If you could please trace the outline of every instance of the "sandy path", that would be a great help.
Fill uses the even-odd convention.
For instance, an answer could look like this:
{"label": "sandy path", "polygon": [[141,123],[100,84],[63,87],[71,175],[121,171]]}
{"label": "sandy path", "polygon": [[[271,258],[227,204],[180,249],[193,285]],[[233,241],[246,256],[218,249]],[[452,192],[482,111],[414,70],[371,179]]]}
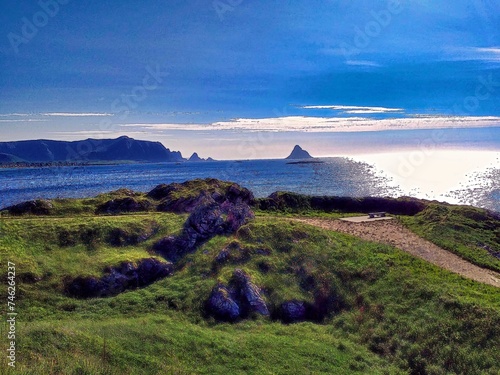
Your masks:
{"label": "sandy path", "polygon": [[367,240],[391,245],[440,267],[473,280],[500,288],[500,274],[494,271],[481,268],[465,260],[450,252],[445,250],[422,238],[412,232],[396,220],[377,221],[369,223],[355,223],[329,219],[323,219],[299,218],[293,220],[316,226],[321,228],[350,234],[361,238]]}

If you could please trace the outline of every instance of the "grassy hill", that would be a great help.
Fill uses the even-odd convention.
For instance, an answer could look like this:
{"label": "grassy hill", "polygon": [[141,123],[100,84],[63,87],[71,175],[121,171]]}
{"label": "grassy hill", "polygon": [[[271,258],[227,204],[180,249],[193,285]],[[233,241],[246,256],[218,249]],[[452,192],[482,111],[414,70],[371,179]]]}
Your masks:
{"label": "grassy hill", "polygon": [[[260,211],[254,219],[233,234],[216,236],[177,263],[173,275],[148,286],[105,298],[77,299],[66,294],[67,281],[79,276],[102,276],[105,268],[150,257],[161,259],[152,249],[157,240],[180,231],[188,215],[152,211],[110,215],[96,215],[94,210],[106,200],[131,193],[123,191],[92,199],[55,201],[49,215],[12,216],[4,211],[0,218],[0,253],[3,265],[8,261],[16,264],[17,354],[15,372],[9,371],[5,355],[0,361],[0,374],[290,374],[499,374],[500,367],[500,289],[464,279],[413,257],[395,248],[294,222],[286,215]],[[234,323],[219,322],[206,314],[205,303],[214,285],[229,282],[235,269],[243,269],[260,288],[271,311],[277,311],[283,302],[293,300],[315,304],[321,296],[332,307],[321,319],[285,325],[273,313],[268,317],[253,314]],[[459,245],[458,253],[465,256],[488,247],[498,252],[498,221],[482,210],[435,204],[425,210],[414,216],[400,216],[401,220],[417,233],[451,249]],[[118,246],[110,240],[117,229],[128,234],[151,233],[144,242]],[[237,249],[225,263],[214,262],[222,249],[229,247]],[[490,254],[491,258],[470,256],[496,270],[498,260]],[[339,215],[309,210],[308,215]],[[3,322],[1,337],[6,337],[7,325]],[[1,293],[6,296],[6,283],[1,284]],[[6,281],[7,271],[5,265],[1,275]],[[487,215],[471,218],[471,212]],[[150,199],[138,193],[136,199]]]}

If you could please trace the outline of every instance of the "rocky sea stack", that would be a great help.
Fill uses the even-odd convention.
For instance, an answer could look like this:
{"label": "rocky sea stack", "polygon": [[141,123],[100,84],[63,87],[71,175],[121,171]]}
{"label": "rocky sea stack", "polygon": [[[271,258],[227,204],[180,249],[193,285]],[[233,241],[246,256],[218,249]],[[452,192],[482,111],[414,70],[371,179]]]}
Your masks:
{"label": "rocky sea stack", "polygon": [[194,152],[188,160],[188,161],[193,162],[194,162],[213,161],[215,160],[210,157],[207,158],[207,159],[199,157],[198,153]]}
{"label": "rocky sea stack", "polygon": [[313,159],[313,158],[307,151],[302,149],[299,145],[295,145],[295,146],[291,153],[286,159],[289,160],[308,159]]}

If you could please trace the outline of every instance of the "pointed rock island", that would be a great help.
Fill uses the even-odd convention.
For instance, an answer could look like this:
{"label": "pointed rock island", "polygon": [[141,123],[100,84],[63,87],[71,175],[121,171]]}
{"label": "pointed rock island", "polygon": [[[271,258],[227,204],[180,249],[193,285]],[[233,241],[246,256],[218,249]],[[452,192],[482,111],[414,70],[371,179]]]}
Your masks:
{"label": "pointed rock island", "polygon": [[195,151],[188,160],[188,161],[193,162],[211,161],[213,161],[215,160],[210,157],[206,158],[208,159],[200,158],[199,156]]}
{"label": "pointed rock island", "polygon": [[288,160],[307,159],[314,159],[307,151],[302,149],[299,145],[295,145],[295,146],[291,153],[286,159]]}
{"label": "pointed rock island", "polygon": [[311,156],[306,150],[302,149],[299,145],[295,145],[295,146],[291,153],[285,160],[293,160],[287,163],[288,164],[320,164],[324,162],[320,160]]}

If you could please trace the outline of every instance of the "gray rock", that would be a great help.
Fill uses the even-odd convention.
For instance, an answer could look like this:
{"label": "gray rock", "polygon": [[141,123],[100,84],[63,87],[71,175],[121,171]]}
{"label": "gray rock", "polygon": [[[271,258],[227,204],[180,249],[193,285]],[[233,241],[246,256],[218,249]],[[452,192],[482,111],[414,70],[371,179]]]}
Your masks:
{"label": "gray rock", "polygon": [[229,260],[231,255],[230,250],[227,248],[223,248],[218,254],[215,259],[215,262],[218,264],[222,264]]}
{"label": "gray rock", "polygon": [[293,301],[288,301],[281,304],[280,309],[280,318],[283,322],[287,323],[291,323],[298,322],[306,320],[306,304],[304,301],[292,300]]}
{"label": "gray rock", "polygon": [[223,321],[229,321],[231,322],[237,320],[240,316],[240,309],[237,303],[233,300],[229,291],[225,286],[221,284],[217,284],[213,289],[206,303],[206,310],[209,315],[214,317],[218,320]]}
{"label": "gray rock", "polygon": [[240,269],[236,269],[233,275],[235,283],[239,290],[240,302],[244,309],[249,311],[247,312],[256,312],[262,315],[269,316],[269,311],[265,302],[261,294],[260,288],[251,282],[250,276]]}
{"label": "gray rock", "polygon": [[146,286],[173,273],[173,263],[166,262],[162,262],[154,258],[147,258],[138,262],[137,266],[129,262],[125,262],[116,267],[108,267],[104,276],[99,279],[94,277],[77,277],[66,285],[66,292],[71,296],[78,298],[107,297],[116,295],[128,290]]}
{"label": "gray rock", "polygon": [[161,254],[167,259],[174,262],[179,260],[188,253],[195,251],[198,246],[217,235],[224,235],[236,232],[239,227],[244,224],[254,216],[249,206],[244,203],[234,204],[226,201],[221,205],[214,201],[198,207],[193,211],[184,224],[182,233],[176,237],[167,237],[160,240],[154,245],[154,249]]}
{"label": "gray rock", "polygon": [[228,287],[219,283],[213,289],[206,303],[206,311],[208,315],[222,321],[233,321],[239,318],[244,318],[254,312],[265,316],[269,316],[269,311],[263,297],[262,297],[260,288],[251,282],[250,276],[240,269],[236,269],[230,282]]}

